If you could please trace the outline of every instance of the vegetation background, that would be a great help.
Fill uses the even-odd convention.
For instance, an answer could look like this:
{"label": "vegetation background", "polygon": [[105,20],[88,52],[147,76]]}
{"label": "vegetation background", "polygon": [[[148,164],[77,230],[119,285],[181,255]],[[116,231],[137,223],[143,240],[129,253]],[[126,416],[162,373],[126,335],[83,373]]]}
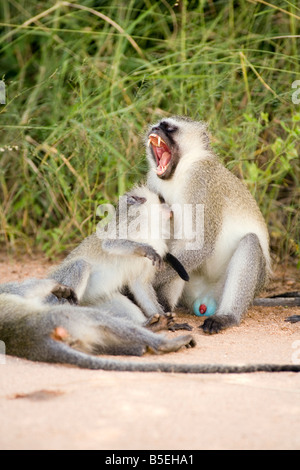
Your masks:
{"label": "vegetation background", "polygon": [[1,52],[0,78],[6,83],[6,105],[0,105],[1,134],[0,149],[0,245],[10,252],[41,250],[49,257],[54,257],[94,230],[96,222],[96,208],[101,202],[114,201],[134,183],[144,177],[147,168],[144,156],[143,133],[148,124],[161,117],[176,114],[185,114],[208,122],[213,147],[228,168],[245,181],[261,208],[270,230],[272,251],[278,260],[298,261],[299,257],[300,214],[300,104],[293,103],[292,97],[297,91],[291,86],[300,76],[299,53],[300,27],[300,0],[199,0],[185,1],[115,0],[111,1],[81,0],[77,2],[21,0],[6,0],[0,4]]}

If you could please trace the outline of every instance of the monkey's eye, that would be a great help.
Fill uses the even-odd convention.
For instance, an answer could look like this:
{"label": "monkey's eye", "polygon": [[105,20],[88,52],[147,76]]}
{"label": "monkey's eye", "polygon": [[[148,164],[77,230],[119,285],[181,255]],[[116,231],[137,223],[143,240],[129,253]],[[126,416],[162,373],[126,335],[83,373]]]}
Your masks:
{"label": "monkey's eye", "polygon": [[158,195],[160,203],[163,203],[161,204],[165,203],[165,200],[161,194]]}
{"label": "monkey's eye", "polygon": [[174,126],[169,126],[166,128],[166,132],[171,133],[175,132],[178,128]]}
{"label": "monkey's eye", "polygon": [[178,127],[167,122],[164,122],[164,121],[160,123],[160,126],[163,131],[167,133],[173,133],[177,131]]}

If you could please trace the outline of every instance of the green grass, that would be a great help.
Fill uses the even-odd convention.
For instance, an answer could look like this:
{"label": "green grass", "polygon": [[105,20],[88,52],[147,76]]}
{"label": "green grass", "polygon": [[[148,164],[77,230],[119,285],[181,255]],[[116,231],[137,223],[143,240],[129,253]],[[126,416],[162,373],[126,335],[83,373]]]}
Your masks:
{"label": "green grass", "polygon": [[175,114],[185,114],[208,122],[214,148],[229,169],[245,180],[258,202],[269,225],[273,252],[280,258],[299,256],[300,171],[299,167],[300,105],[292,103],[292,83],[300,77],[299,50],[300,32],[300,4],[286,0],[278,0],[272,5],[261,0],[185,1],[109,1],[81,0],[79,7],[76,3],[26,0],[9,0],[1,3],[0,76],[6,82],[7,104],[0,106],[1,133],[0,150],[0,241],[7,250],[29,250],[39,248],[51,257],[72,246],[95,228],[97,204],[113,201],[134,183],[144,177],[147,167],[144,156],[143,133],[148,124],[160,117]]}

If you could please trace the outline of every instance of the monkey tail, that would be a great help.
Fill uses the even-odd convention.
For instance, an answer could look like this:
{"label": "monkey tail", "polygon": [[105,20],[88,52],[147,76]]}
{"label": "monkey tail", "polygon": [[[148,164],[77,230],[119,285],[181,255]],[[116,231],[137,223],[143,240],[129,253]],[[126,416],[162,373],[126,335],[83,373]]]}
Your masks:
{"label": "monkey tail", "polygon": [[295,291],[291,292],[286,292],[281,294],[275,295],[269,297],[261,298],[255,298],[253,304],[253,305],[258,306],[300,306],[300,291]]}
{"label": "monkey tail", "polygon": [[164,261],[170,265],[178,274],[184,281],[189,281],[189,276],[184,267],[178,259],[173,255],[169,252],[164,256]]}
{"label": "monkey tail", "polygon": [[234,374],[260,372],[300,372],[300,364],[259,364],[237,365],[211,364],[196,364],[162,363],[157,363],[111,359],[107,359],[100,357],[87,354],[73,349],[67,345],[50,339],[46,348],[48,354],[44,357],[39,356],[35,360],[55,363],[70,364],[81,368],[97,370],[122,371],[157,372],[178,373],[213,374],[217,373],[226,374]]}

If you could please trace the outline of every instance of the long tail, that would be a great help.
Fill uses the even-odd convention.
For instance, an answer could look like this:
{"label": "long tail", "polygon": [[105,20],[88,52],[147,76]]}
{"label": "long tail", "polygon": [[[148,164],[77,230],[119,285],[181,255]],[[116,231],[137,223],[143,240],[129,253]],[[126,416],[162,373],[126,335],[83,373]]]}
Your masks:
{"label": "long tail", "polygon": [[82,353],[71,348],[67,345],[50,340],[49,344],[48,355],[44,358],[34,359],[41,361],[69,364],[82,368],[91,369],[97,369],[115,371],[129,371],[152,372],[185,373],[208,374],[220,373],[225,374],[254,373],[252,372],[300,372],[300,364],[259,364],[237,365],[211,364],[198,364],[160,363],[137,362],[133,361],[112,359],[107,359]]}
{"label": "long tail", "polygon": [[254,299],[253,305],[258,306],[266,306],[264,307],[271,306],[300,306],[300,291],[296,291],[292,292],[287,292],[280,294],[268,297],[262,298],[258,298]]}

